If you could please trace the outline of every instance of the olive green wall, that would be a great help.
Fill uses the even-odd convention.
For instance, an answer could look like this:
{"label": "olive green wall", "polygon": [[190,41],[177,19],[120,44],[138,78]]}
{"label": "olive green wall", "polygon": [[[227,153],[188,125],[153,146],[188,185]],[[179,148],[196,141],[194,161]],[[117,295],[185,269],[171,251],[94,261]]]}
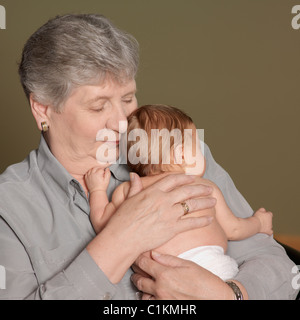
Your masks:
{"label": "olive green wall", "polygon": [[274,228],[276,232],[300,235],[300,186],[300,150],[299,146],[300,128],[299,88],[300,82],[300,30],[294,30],[291,25],[292,16],[291,9],[300,1],[272,0],[221,0],[217,1],[187,0],[50,0],[0,0],[0,4],[6,8],[7,30],[0,30],[0,140],[1,150],[0,171],[4,170],[8,165],[22,160],[30,150],[38,146],[39,134],[18,80],[17,65],[23,45],[29,36],[41,25],[55,15],[67,13],[101,13],[113,20],[115,24],[133,34],[139,41],[141,48],[141,63],[137,81],[139,103],[163,103],[172,104],[185,110],[192,116],[199,128],[205,128],[205,141],[209,144],[215,158],[230,174],[238,188],[254,209],[264,206],[274,212]]}

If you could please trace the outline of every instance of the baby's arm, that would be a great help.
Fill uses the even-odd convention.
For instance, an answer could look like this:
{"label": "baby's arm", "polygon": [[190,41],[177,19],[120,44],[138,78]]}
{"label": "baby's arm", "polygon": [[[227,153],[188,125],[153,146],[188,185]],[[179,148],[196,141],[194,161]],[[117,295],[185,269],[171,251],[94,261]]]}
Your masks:
{"label": "baby's arm", "polygon": [[257,211],[252,217],[246,218],[239,218],[234,215],[228,206],[220,189],[214,184],[210,182],[214,188],[213,195],[217,200],[216,209],[216,217],[221,226],[224,230],[227,236],[228,240],[241,240],[252,236],[257,233],[265,233],[269,235],[273,234],[272,225],[272,213],[267,211],[262,208]]}
{"label": "baby's arm", "polygon": [[129,183],[125,182],[124,182],[116,188],[112,196],[112,201],[107,204],[105,208],[103,213],[97,214],[96,207],[94,212],[92,214],[92,205],[91,208],[91,220],[93,225],[96,232],[97,233],[99,233],[107,223],[108,221],[113,215],[119,206],[123,203],[126,198],[128,193],[127,188],[129,191]]}
{"label": "baby's arm", "polygon": [[94,168],[89,170],[85,176],[85,180],[90,194],[89,200],[90,204],[90,218],[94,229],[97,234],[101,231],[108,221],[112,216],[120,205],[126,198],[129,190],[130,184],[126,182],[118,186],[115,190],[112,196],[112,201],[109,203],[106,191],[108,186],[111,174],[108,168],[104,169],[98,168]]}
{"label": "baby's arm", "polygon": [[104,226],[107,222],[110,217],[105,210],[109,203],[106,191],[108,186],[111,174],[109,169],[97,168],[97,167],[88,171],[85,176],[85,181],[89,191],[90,213],[90,219],[96,233],[99,233]]}

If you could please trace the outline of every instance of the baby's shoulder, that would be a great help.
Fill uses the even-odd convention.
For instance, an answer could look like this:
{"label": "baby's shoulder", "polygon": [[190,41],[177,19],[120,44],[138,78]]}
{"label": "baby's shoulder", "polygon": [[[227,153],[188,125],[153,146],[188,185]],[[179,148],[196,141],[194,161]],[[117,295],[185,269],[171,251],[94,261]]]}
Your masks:
{"label": "baby's shoulder", "polygon": [[115,206],[116,208],[120,206],[127,197],[130,187],[130,182],[128,181],[126,182],[124,182],[117,187],[113,193],[112,198],[112,202]]}
{"label": "baby's shoulder", "polygon": [[195,183],[200,183],[210,186],[216,186],[215,183],[210,180],[204,178],[200,176],[195,176]]}
{"label": "baby's shoulder", "polygon": [[196,176],[195,182],[193,183],[198,183],[206,185],[212,187],[214,191],[221,192],[219,188],[213,181],[203,178],[200,176]]}
{"label": "baby's shoulder", "polygon": [[122,183],[115,189],[114,194],[125,194],[127,195],[129,191],[130,187],[130,181],[127,181]]}

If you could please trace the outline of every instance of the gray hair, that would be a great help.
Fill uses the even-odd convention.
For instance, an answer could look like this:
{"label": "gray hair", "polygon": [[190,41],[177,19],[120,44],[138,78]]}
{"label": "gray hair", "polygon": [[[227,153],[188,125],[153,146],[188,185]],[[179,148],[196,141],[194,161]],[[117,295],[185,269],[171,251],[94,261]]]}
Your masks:
{"label": "gray hair", "polygon": [[50,20],[36,31],[29,39],[24,47],[19,68],[20,79],[27,98],[32,94],[34,99],[43,105],[52,105],[58,112],[62,110],[63,104],[73,89],[79,86],[98,83],[104,79],[108,73],[121,83],[129,79],[134,79],[137,72],[139,59],[138,44],[134,37],[117,28],[104,16],[93,14],[79,14],[59,16]]}

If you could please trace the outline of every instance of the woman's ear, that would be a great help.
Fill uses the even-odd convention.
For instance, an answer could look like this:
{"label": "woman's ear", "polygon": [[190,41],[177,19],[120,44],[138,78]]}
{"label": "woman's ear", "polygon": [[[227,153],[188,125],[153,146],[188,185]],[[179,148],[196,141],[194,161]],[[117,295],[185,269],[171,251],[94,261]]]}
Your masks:
{"label": "woman's ear", "polygon": [[43,129],[41,123],[46,122],[48,126],[49,125],[48,108],[48,106],[46,106],[40,103],[35,100],[32,94],[30,96],[30,100],[31,110],[34,117],[36,121],[38,127],[41,132]]}

